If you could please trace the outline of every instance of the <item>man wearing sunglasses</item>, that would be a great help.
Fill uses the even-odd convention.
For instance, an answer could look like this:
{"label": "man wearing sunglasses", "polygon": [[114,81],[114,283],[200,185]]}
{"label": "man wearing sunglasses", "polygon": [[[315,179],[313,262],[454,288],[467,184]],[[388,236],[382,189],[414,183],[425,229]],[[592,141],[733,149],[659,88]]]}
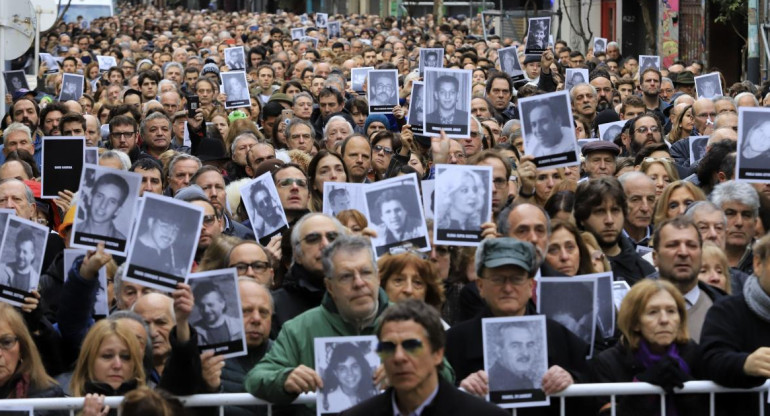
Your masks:
{"label": "man wearing sunglasses", "polygon": [[[537,269],[537,259],[535,247],[530,243],[507,237],[483,240],[477,249],[476,261],[477,283],[481,296],[487,302],[483,313],[472,319],[453,326],[447,333],[446,357],[453,367],[460,386],[470,393],[482,397],[489,393],[489,385],[505,381],[490,379],[484,370],[484,363],[482,339],[482,318],[536,315],[535,305],[531,300],[534,283],[533,277]],[[585,357],[588,352],[588,345],[557,322],[547,319],[546,326],[548,345],[548,369],[541,381],[542,389],[547,396],[562,391],[585,374]],[[558,413],[559,403],[554,401],[548,414]],[[568,410],[568,414],[582,414],[573,408]]]}
{"label": "man wearing sunglasses", "polygon": [[391,306],[383,315],[381,323],[377,331],[378,341],[377,351],[391,386],[388,390],[342,413],[351,416],[432,414],[437,415],[466,415],[473,414],[495,416],[509,414],[504,410],[483,400],[461,392],[440,376],[439,370],[444,352],[445,335],[439,315],[435,310],[423,302],[416,300],[408,300]]}

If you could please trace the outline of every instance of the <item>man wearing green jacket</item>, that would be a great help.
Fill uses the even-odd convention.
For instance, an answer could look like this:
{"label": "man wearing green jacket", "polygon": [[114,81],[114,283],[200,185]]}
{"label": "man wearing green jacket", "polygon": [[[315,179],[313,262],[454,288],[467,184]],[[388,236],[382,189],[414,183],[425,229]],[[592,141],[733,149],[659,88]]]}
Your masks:
{"label": "man wearing green jacket", "polygon": [[[248,374],[245,383],[246,390],[253,395],[277,405],[290,404],[301,393],[314,392],[323,386],[323,381],[314,368],[314,338],[365,335],[374,335],[380,317],[388,305],[387,295],[380,287],[378,271],[370,241],[364,237],[340,236],[323,251],[322,259],[326,290],[321,306],[312,309],[285,323],[270,351]],[[315,415],[315,406],[295,406],[289,414],[304,415]],[[449,380],[455,379],[452,371],[446,362],[441,376]]]}

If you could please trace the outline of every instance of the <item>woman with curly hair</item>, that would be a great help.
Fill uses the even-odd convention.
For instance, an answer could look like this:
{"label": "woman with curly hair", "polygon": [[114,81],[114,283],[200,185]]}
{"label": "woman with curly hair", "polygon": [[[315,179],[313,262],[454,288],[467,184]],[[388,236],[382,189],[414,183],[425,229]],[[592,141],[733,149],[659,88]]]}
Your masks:
{"label": "woman with curly hair", "polygon": [[362,347],[353,343],[346,342],[334,345],[327,367],[324,371],[323,403],[324,413],[336,413],[349,408],[377,394],[373,381],[373,369],[362,352]]}

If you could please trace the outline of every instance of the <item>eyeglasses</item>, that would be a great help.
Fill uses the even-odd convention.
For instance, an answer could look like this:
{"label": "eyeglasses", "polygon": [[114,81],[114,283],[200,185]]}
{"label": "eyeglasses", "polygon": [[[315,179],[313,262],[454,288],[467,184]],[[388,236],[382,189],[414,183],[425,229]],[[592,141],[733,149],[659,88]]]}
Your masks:
{"label": "eyeglasses", "polygon": [[206,226],[210,226],[214,224],[214,222],[219,218],[215,215],[204,215],[203,218],[203,224]]}
{"label": "eyeglasses", "polygon": [[323,239],[324,235],[329,243],[333,242],[339,235],[339,233],[335,231],[330,231],[322,234],[318,232],[312,232],[308,234],[300,240],[312,245],[319,243]]}
{"label": "eyeglasses", "polygon": [[510,283],[515,286],[521,285],[530,279],[527,275],[509,276],[494,275],[484,279],[497,286],[502,286],[510,282]]}
{"label": "eyeglasses", "polygon": [[495,178],[493,181],[494,187],[498,189],[504,189],[507,185],[508,187],[508,182],[506,179],[502,178]]}
{"label": "eyeglasses", "polygon": [[0,339],[0,350],[7,351],[11,349],[15,346],[18,341],[18,337],[8,335],[10,336],[5,336],[1,338]]}
{"label": "eyeglasses", "polygon": [[245,274],[250,267],[254,272],[261,273],[267,270],[269,266],[268,262],[259,261],[255,261],[251,263],[240,262],[230,266],[231,267],[235,267],[240,275]]}
{"label": "eyeglasses", "polygon": [[277,182],[278,186],[282,188],[288,188],[295,184],[299,187],[302,188],[307,188],[308,184],[307,180],[305,179],[291,178],[284,178],[286,179],[282,179]]}
{"label": "eyeglasses", "polygon": [[376,145],[372,147],[375,153],[379,153],[379,152],[383,151],[387,154],[393,154],[394,152],[392,148],[390,147],[385,147],[380,145]]}
{"label": "eyeglasses", "polygon": [[406,339],[399,343],[395,343],[390,341],[382,341],[378,343],[376,350],[377,354],[383,359],[391,357],[395,354],[398,344],[402,347],[404,351],[410,355],[417,355],[423,347],[423,342],[418,339]]}
{"label": "eyeglasses", "polygon": [[129,138],[137,133],[132,131],[130,132],[116,132],[110,133],[110,136],[114,138],[120,139],[121,138]]}
{"label": "eyeglasses", "polygon": [[650,127],[644,126],[635,129],[635,132],[642,134],[646,134],[648,131],[652,133],[656,133],[660,132],[660,128],[657,126],[652,126]]}

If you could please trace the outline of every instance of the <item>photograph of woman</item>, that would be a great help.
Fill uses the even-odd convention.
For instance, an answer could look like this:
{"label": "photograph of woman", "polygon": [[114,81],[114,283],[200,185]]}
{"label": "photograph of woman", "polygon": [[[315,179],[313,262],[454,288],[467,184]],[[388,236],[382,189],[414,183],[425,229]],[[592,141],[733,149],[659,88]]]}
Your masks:
{"label": "photograph of woman", "polygon": [[[369,219],[378,236],[372,240],[378,258],[383,255],[392,248],[411,244],[415,249],[422,250],[428,248],[427,233],[421,207],[418,200],[417,186],[407,182],[402,184],[373,190],[365,191],[369,214]],[[404,177],[391,179],[401,183]]]}
{"label": "photograph of woman", "polygon": [[448,165],[441,165],[436,168],[436,199],[435,234],[437,243],[443,244],[476,245],[481,239],[481,224],[491,219],[491,167]]}
{"label": "photograph of woman", "polygon": [[317,398],[317,415],[323,415],[337,414],[379,393],[373,382],[373,373],[379,363],[374,352],[377,340],[373,337],[344,337],[340,338],[322,338],[316,339],[315,351],[318,363],[317,370],[323,381],[323,388]]}

